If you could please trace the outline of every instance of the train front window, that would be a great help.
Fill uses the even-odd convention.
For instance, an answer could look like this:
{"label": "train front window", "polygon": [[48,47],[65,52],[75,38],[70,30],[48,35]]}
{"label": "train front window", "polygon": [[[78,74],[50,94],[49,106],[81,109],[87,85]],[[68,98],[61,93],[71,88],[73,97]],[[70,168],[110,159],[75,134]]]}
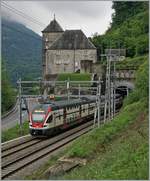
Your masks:
{"label": "train front window", "polygon": [[45,117],[45,114],[32,114],[32,118],[33,122],[43,122]]}
{"label": "train front window", "polygon": [[47,121],[45,122],[48,123],[52,122],[53,118],[53,115],[50,115]]}

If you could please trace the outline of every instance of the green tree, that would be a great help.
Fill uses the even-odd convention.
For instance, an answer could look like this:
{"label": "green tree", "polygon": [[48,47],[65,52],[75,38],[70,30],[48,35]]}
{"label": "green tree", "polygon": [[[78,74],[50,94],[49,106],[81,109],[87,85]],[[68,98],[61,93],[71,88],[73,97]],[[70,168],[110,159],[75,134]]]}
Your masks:
{"label": "green tree", "polygon": [[13,105],[15,101],[15,93],[14,89],[11,84],[9,80],[5,66],[3,60],[2,62],[2,67],[1,82],[1,86],[2,90],[1,94],[2,102],[1,104],[2,108],[2,113],[3,113],[9,110]]}
{"label": "green tree", "polygon": [[113,13],[112,18],[112,27],[115,27],[121,24],[122,24],[122,22],[135,15],[139,13],[140,12],[145,12],[143,11],[148,10],[148,2],[129,2],[131,1],[123,2],[118,2],[114,1],[112,6],[112,10],[113,8],[115,12]]}
{"label": "green tree", "polygon": [[101,52],[103,53],[105,49],[110,47],[113,48],[125,48],[126,50],[126,56],[129,57],[133,57],[139,55],[143,55],[147,53],[148,53],[148,38],[149,21],[148,16],[149,18],[148,3],[146,2],[113,2],[113,7],[115,11],[114,15],[113,13],[112,23],[111,25],[104,35],[98,35],[97,33],[92,37],[92,41],[99,51],[98,50],[99,55]]}

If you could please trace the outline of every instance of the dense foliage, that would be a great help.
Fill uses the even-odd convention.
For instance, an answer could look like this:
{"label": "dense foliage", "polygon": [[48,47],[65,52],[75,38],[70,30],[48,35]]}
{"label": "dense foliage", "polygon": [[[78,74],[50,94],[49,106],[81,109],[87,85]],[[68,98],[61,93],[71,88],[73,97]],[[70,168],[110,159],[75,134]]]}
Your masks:
{"label": "dense foliage", "polygon": [[112,23],[110,27],[106,32],[104,35],[94,35],[92,39],[93,42],[100,52],[105,52],[103,51],[107,48],[117,48],[121,47],[126,49],[126,56],[128,57],[132,57],[145,54],[148,53],[148,41],[149,23],[148,16],[149,18],[148,2],[113,2],[113,6],[112,6],[115,11],[115,12],[112,17]]}
{"label": "dense foliage", "polygon": [[5,19],[2,19],[2,57],[4,58],[8,73],[12,82],[16,84],[16,80],[21,76],[23,78],[27,76],[33,79],[38,77],[41,76],[41,70],[42,64],[41,66],[42,60],[41,62],[42,50],[42,44],[41,37],[23,25],[16,22],[9,21]]}
{"label": "dense foliage", "polygon": [[14,89],[11,84],[8,76],[7,73],[4,63],[2,61],[2,72],[1,70],[2,74],[1,81],[2,90],[1,95],[2,99],[1,106],[2,113],[4,113],[8,110],[14,105],[15,101],[15,96],[16,94]]}
{"label": "dense foliage", "polygon": [[136,101],[138,101],[142,99],[147,100],[147,104],[148,104],[149,88],[149,72],[148,57],[146,58],[148,59],[145,59],[144,63],[140,66],[136,74],[135,88],[134,90],[125,101],[124,106],[127,106],[125,105],[130,104]]}
{"label": "dense foliage", "polygon": [[148,10],[148,2],[135,2],[129,1],[125,2],[121,1],[122,2],[115,2],[114,0],[112,8],[115,10],[115,11],[112,16],[112,26],[113,28],[117,27],[117,26],[122,24],[122,22],[133,16],[139,14],[137,13],[143,12]]}

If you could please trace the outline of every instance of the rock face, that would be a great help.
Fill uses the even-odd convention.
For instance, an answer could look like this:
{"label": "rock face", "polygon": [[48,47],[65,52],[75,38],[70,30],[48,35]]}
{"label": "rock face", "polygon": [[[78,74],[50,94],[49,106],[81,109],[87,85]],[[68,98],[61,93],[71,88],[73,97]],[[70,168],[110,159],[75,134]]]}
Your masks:
{"label": "rock face", "polygon": [[[88,69],[81,68],[81,60],[82,62],[88,63],[86,62],[95,63],[97,60],[97,52],[96,48],[92,43],[85,35],[82,31],[83,30],[67,30],[63,31],[63,30],[57,21],[55,19],[42,31],[43,35],[43,76],[46,80],[47,75],[52,74],[56,74],[65,72],[70,73],[76,72],[77,71],[84,72],[88,72],[92,73],[92,68],[91,70],[88,66]],[[84,67],[83,64],[82,67]]]}
{"label": "rock face", "polygon": [[78,166],[85,165],[86,165],[87,160],[86,159],[76,158],[69,158],[63,157],[59,159],[57,163],[46,170],[45,175],[49,177],[50,178],[54,178],[59,176],[65,173]]}

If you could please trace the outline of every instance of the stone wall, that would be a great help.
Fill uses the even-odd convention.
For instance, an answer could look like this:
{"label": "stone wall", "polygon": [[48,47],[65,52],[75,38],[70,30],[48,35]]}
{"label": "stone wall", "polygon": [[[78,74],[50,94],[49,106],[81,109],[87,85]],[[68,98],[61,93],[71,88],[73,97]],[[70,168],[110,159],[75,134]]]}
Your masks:
{"label": "stone wall", "polygon": [[71,73],[79,69],[81,69],[81,60],[89,60],[93,62],[94,64],[97,60],[97,56],[96,49],[91,49],[89,50],[47,50],[46,53],[46,72],[44,73],[49,74],[53,74],[62,73],[64,72]]}
{"label": "stone wall", "polygon": [[53,32],[55,33],[51,32],[52,33],[43,33],[43,35],[44,47],[46,48],[47,45],[47,48],[51,46],[53,42],[57,40],[62,34],[64,32]]}

